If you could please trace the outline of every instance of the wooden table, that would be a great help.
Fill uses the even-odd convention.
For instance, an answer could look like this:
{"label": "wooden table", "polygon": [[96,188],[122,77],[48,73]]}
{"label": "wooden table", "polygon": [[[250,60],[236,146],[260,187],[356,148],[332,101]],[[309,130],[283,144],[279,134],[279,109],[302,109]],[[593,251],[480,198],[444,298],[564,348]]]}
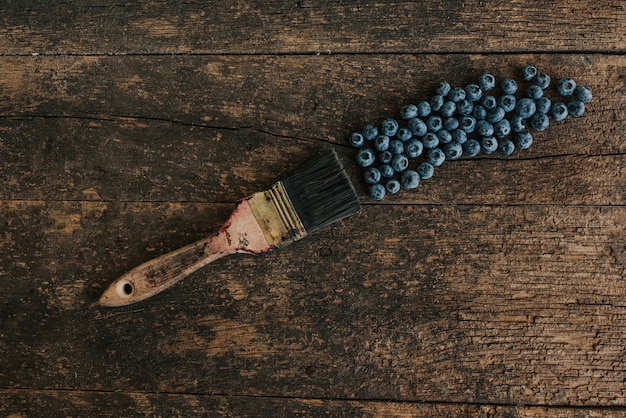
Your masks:
{"label": "wooden table", "polygon": [[[4,1],[0,10],[0,416],[408,416],[622,416],[626,411],[626,243],[624,238],[626,217],[626,17],[623,0],[362,2],[256,1],[222,2],[124,2],[86,0],[81,2]],[[536,135],[532,148],[505,158],[497,155],[447,162],[417,188],[377,202],[370,199],[348,142],[349,133],[369,122],[396,115],[403,104],[430,98],[441,80],[464,86],[486,70],[500,77],[518,77],[520,67],[529,62],[556,79],[569,75],[595,93],[584,117],[561,122]],[[362,200],[363,211],[277,253],[222,259],[158,296],[136,305],[114,309],[90,307],[112,280],[141,262],[201,238],[225,221],[235,200],[263,188],[330,146],[337,151]]]}

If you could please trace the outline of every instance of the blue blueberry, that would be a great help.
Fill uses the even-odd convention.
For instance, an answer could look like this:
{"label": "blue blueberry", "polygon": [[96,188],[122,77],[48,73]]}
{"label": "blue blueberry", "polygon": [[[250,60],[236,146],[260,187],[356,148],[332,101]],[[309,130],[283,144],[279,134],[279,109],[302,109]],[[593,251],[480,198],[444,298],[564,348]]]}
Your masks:
{"label": "blue blueberry", "polygon": [[568,113],[573,117],[578,117],[582,116],[585,110],[585,106],[583,102],[579,100],[572,100],[574,101],[570,101],[567,105]]}
{"label": "blue blueberry", "polygon": [[501,120],[505,117],[505,112],[503,108],[499,106],[496,106],[496,107],[488,111],[487,118],[486,117],[487,122],[491,123],[495,123]]}
{"label": "blue blueberry", "polygon": [[542,97],[544,92],[539,85],[535,85],[534,84],[529,86],[528,87],[526,91],[526,96],[534,100],[537,100]]}
{"label": "blue blueberry", "polygon": [[483,73],[478,79],[478,84],[480,88],[483,92],[486,92],[493,89],[495,87],[496,81],[495,77],[492,75],[487,73]]}
{"label": "blue blueberry", "polygon": [[382,164],[389,164],[393,158],[394,154],[392,154],[392,152],[388,150],[381,152],[378,155],[378,161]]}
{"label": "blue blueberry", "polygon": [[441,95],[436,95],[431,98],[430,102],[431,108],[432,111],[437,112],[440,110],[443,105],[445,101],[444,97]]}
{"label": "blue blueberry", "polygon": [[457,108],[457,112],[461,115],[469,115],[472,113],[473,109],[473,104],[470,100],[466,98],[458,102],[456,108]]}
{"label": "blue blueberry", "polygon": [[387,191],[391,194],[395,194],[400,190],[401,186],[399,181],[395,179],[390,179],[385,183],[385,187]]}
{"label": "blue blueberry", "polygon": [[371,124],[366,124],[368,125],[365,125],[362,131],[362,133],[365,139],[369,141],[373,141],[378,135],[378,129],[375,125]]}
{"label": "blue blueberry", "polygon": [[482,95],[482,91],[480,87],[476,84],[467,84],[464,89],[466,93],[466,98],[472,102],[476,102],[480,99]]}
{"label": "blue blueberry", "polygon": [[379,183],[381,179],[381,174],[380,170],[374,167],[370,167],[365,170],[364,175],[364,176],[366,183],[371,185]]}
{"label": "blue blueberry", "polygon": [[551,77],[546,74],[542,73],[538,73],[533,79],[532,82],[540,87],[544,90],[548,88],[551,82]]}
{"label": "blue blueberry", "polygon": [[422,142],[416,139],[410,139],[405,146],[405,154],[410,158],[415,158],[421,155],[423,151],[423,146]]}
{"label": "blue blueberry", "polygon": [[458,128],[459,126],[459,119],[451,117],[444,120],[443,128],[444,130],[451,131]]}
{"label": "blue blueberry", "polygon": [[386,191],[385,187],[383,185],[379,184],[375,184],[370,187],[370,197],[373,199],[378,201],[383,199],[385,197]]}
{"label": "blue blueberry", "polygon": [[488,95],[484,96],[481,101],[481,105],[488,111],[496,107],[497,105],[497,100],[494,96]]}
{"label": "blue blueberry", "polygon": [[477,156],[480,152],[481,150],[481,146],[479,142],[475,139],[469,139],[462,145],[463,149],[465,155],[469,157],[473,157]]}
{"label": "blue blueberry", "polygon": [[353,147],[358,148],[362,148],[365,142],[365,138],[364,137],[361,133],[357,132],[353,132],[351,135],[350,139],[350,143]]}
{"label": "blue blueberry", "polygon": [[433,115],[428,118],[426,122],[427,127],[430,132],[437,132],[442,129],[443,123],[443,121],[441,117],[437,115]]}
{"label": "blue blueberry", "polygon": [[446,101],[443,105],[440,111],[442,116],[447,118],[452,116],[456,113],[457,107],[456,103],[452,101]]}
{"label": "blue blueberry", "polygon": [[568,114],[568,110],[566,105],[562,102],[557,102],[552,104],[550,111],[550,116],[556,121],[560,121],[564,120],[567,116]]}
{"label": "blue blueberry", "polygon": [[368,167],[372,165],[376,159],[374,151],[371,149],[367,148],[365,149],[360,149],[357,154],[356,159],[358,164],[363,167]]}
{"label": "blue blueberry", "polygon": [[429,132],[421,139],[424,149],[432,149],[438,146],[439,142],[439,139],[436,133],[430,132]]}
{"label": "blue blueberry", "polygon": [[401,186],[407,189],[412,189],[416,188],[419,184],[420,178],[419,174],[413,170],[405,170],[402,174],[400,180]]}
{"label": "blue blueberry", "polygon": [[391,137],[395,136],[399,128],[399,124],[398,123],[395,119],[389,118],[382,121],[380,130],[382,134]]}
{"label": "blue blueberry", "polygon": [[514,132],[521,132],[525,130],[526,129],[524,117],[523,119],[519,114],[516,114],[511,117],[510,122],[511,130]]}
{"label": "blue blueberry", "polygon": [[543,96],[536,100],[536,109],[537,113],[544,114],[548,114],[550,110],[551,106],[551,101],[547,96]]}
{"label": "blue blueberry", "polygon": [[518,133],[515,137],[515,145],[519,148],[523,150],[527,149],[532,145],[533,139],[532,135],[527,131],[523,131]]}
{"label": "blue blueberry", "polygon": [[592,99],[593,96],[591,91],[586,87],[582,86],[576,86],[573,93],[574,97],[583,103],[589,103]]}
{"label": "blue blueberry", "polygon": [[537,74],[537,68],[531,65],[525,65],[522,69],[522,77],[524,81],[529,81],[533,79]]}
{"label": "blue blueberry", "polygon": [[451,87],[449,83],[444,81],[437,86],[436,91],[437,95],[445,96],[448,95],[448,94],[451,89]]}
{"label": "blue blueberry", "polygon": [[374,142],[374,145],[377,151],[381,152],[387,150],[389,146],[390,140],[389,136],[385,135],[380,135],[378,136],[377,136]]}
{"label": "blue blueberry", "polygon": [[494,131],[494,129],[493,125],[485,120],[479,120],[481,121],[477,121],[475,130],[480,136],[487,137],[493,135]]}
{"label": "blue blueberry", "polygon": [[404,152],[404,145],[402,141],[395,139],[394,139],[390,141],[388,149],[391,153],[395,155],[400,154]]}
{"label": "blue blueberry", "polygon": [[427,101],[422,101],[418,103],[417,108],[417,114],[421,117],[426,117],[430,115],[432,109],[431,108],[431,104]]}
{"label": "blue blueberry", "polygon": [[534,100],[529,98],[522,98],[517,102],[516,109],[517,114],[522,118],[526,119],[530,118],[536,111],[536,104]]}
{"label": "blue blueberry", "polygon": [[466,133],[471,133],[475,130],[476,124],[477,122],[475,118],[471,116],[463,116],[459,119],[459,123],[460,129],[461,129]]}
{"label": "blue blueberry", "polygon": [[447,160],[455,160],[459,159],[462,155],[463,152],[462,145],[456,142],[450,142],[444,146],[443,151]]}
{"label": "blue blueberry", "polygon": [[543,115],[538,113],[535,113],[530,119],[530,126],[534,129],[538,131],[542,131],[546,129],[549,125],[549,119],[547,115]]}
{"label": "blue blueberry", "polygon": [[391,165],[387,164],[381,164],[379,167],[382,177],[386,178],[390,178],[394,176],[395,172],[395,171]]}
{"label": "blue blueberry", "polygon": [[510,95],[514,94],[517,90],[518,86],[515,80],[510,78],[506,78],[501,82],[500,86],[502,91],[505,95]]}
{"label": "blue blueberry", "polygon": [[487,110],[481,105],[475,105],[472,112],[472,116],[477,120],[481,120],[485,119],[487,114]]}
{"label": "blue blueberry", "polygon": [[460,87],[453,87],[449,92],[447,96],[450,100],[454,102],[458,102],[466,98],[466,93],[464,89]]}
{"label": "blue blueberry", "polygon": [[498,149],[503,156],[510,156],[513,152],[515,148],[515,147],[514,143],[510,140],[509,139],[505,139],[499,143]]}
{"label": "blue blueberry", "polygon": [[557,90],[560,95],[565,97],[570,96],[573,94],[576,87],[577,86],[574,80],[570,78],[563,78],[558,81],[557,86]]}
{"label": "blue blueberry", "polygon": [[406,119],[406,120],[411,119],[417,116],[418,114],[418,109],[416,105],[412,104],[401,106],[400,113],[401,118]]}
{"label": "blue blueberry", "polygon": [[481,148],[484,153],[488,155],[493,153],[494,152],[498,149],[498,141],[492,136],[488,136],[490,137],[485,137],[481,138]]}
{"label": "blue blueberry", "polygon": [[428,130],[428,128],[425,122],[421,119],[416,117],[417,118],[413,118],[408,121],[408,127],[414,136],[420,137],[425,135]]}
{"label": "blue blueberry", "polygon": [[400,141],[405,142],[412,138],[412,131],[409,129],[404,127],[399,129],[396,135],[396,136]]}
{"label": "blue blueberry", "polygon": [[464,144],[467,140],[467,134],[464,130],[460,129],[456,129],[452,131],[451,132],[452,140],[460,144]]}
{"label": "blue blueberry", "polygon": [[500,96],[498,99],[498,106],[502,108],[507,113],[512,111],[515,109],[516,103],[517,101],[515,96],[511,94],[505,94],[507,95]]}
{"label": "blue blueberry", "polygon": [[427,162],[428,162],[434,166],[437,167],[441,166],[445,160],[445,155],[441,148],[434,148],[427,151],[426,158]]}
{"label": "blue blueberry", "polygon": [[504,138],[510,134],[511,130],[510,122],[507,119],[503,119],[494,124],[494,135],[497,139],[501,139]]}
{"label": "blue blueberry", "polygon": [[429,179],[433,176],[434,172],[434,166],[428,162],[424,161],[417,166],[416,170],[420,177],[420,178],[425,180]]}
{"label": "blue blueberry", "polygon": [[391,167],[397,172],[402,172],[408,168],[409,162],[409,161],[406,155],[402,154],[397,154],[399,155],[395,155],[391,163]]}

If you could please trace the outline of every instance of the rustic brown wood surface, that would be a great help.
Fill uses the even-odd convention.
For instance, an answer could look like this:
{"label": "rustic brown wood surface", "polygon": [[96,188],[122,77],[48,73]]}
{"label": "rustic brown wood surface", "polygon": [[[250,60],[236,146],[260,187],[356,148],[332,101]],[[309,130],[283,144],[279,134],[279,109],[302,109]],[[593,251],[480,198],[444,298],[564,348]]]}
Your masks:
{"label": "rustic brown wood surface", "polygon": [[[16,417],[65,416],[392,416],[618,417],[626,414],[626,63],[626,9],[623,1],[569,0],[560,1],[298,2],[45,2],[32,0],[0,4],[0,388],[0,415]],[[507,157],[480,157],[447,163],[417,189],[376,202],[370,200],[346,137],[365,123],[396,115],[401,105],[430,97],[439,80],[465,85],[485,70],[512,77],[528,62],[554,77],[571,76],[595,93],[583,119],[569,119],[538,134],[531,149]],[[335,148],[362,198],[363,211],[280,251],[258,257],[244,256],[219,260],[165,292],[139,304],[113,309],[90,307],[112,280],[144,261],[200,239],[225,221],[235,200],[269,185],[327,147]]]}

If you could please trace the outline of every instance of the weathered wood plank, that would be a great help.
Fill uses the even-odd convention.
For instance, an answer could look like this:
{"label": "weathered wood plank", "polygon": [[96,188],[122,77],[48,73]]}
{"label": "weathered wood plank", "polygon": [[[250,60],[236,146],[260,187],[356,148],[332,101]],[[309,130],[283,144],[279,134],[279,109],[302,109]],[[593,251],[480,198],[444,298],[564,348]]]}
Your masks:
{"label": "weathered wood plank", "polygon": [[0,301],[0,388],[26,388],[226,395],[504,404],[624,406],[626,395],[624,356],[625,300],[624,207],[498,206],[367,206],[362,213],[276,253],[260,257],[241,256],[219,261],[166,292],[140,304],[114,310],[87,308],[110,281],[137,263],[201,237],[211,227],[219,225],[230,205],[183,203],[2,202],[3,233],[0,250],[7,262],[0,266],[4,296]]}
{"label": "weathered wood plank", "polygon": [[[346,145],[348,134],[365,123],[396,114],[402,104],[430,97],[435,84],[443,78],[464,84],[489,67],[502,76],[513,75],[526,62],[535,59],[540,67],[554,75],[571,75],[594,91],[595,97],[584,117],[556,124],[536,136],[534,147],[504,160],[492,157],[445,164],[417,193],[402,193],[387,202],[426,203],[623,205],[624,201],[624,142],[620,133],[626,131],[624,84],[626,61],[612,56],[440,56],[428,55],[417,58],[404,56],[304,57],[30,57],[6,57],[0,60],[0,69],[7,76],[0,80],[0,90],[6,98],[0,108],[0,149],[3,153],[0,198],[42,200],[133,200],[229,202],[268,185],[329,144]],[[340,153],[355,183],[365,190],[352,158],[354,151],[346,146]]]}
{"label": "weathered wood plank", "polygon": [[626,47],[626,29],[623,24],[626,14],[623,3],[616,0],[574,0],[555,2],[517,0],[505,2],[494,0],[456,2],[443,0],[424,2],[400,1],[390,3],[381,1],[353,2],[322,1],[222,2],[212,3],[145,1],[126,3],[90,0],[78,2],[5,2],[0,7],[0,54],[122,54],[249,53],[295,53],[450,52],[578,51],[624,51]]}

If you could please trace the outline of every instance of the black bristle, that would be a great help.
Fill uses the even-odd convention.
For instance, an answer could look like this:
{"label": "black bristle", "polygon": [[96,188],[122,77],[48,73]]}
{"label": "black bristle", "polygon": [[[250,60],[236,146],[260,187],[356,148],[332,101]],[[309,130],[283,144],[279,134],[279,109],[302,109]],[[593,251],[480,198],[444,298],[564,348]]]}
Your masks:
{"label": "black bristle", "polygon": [[317,158],[306,163],[282,181],[293,206],[308,233],[346,217],[356,213],[360,208],[360,203],[353,187],[336,155],[335,151],[331,149]]}

